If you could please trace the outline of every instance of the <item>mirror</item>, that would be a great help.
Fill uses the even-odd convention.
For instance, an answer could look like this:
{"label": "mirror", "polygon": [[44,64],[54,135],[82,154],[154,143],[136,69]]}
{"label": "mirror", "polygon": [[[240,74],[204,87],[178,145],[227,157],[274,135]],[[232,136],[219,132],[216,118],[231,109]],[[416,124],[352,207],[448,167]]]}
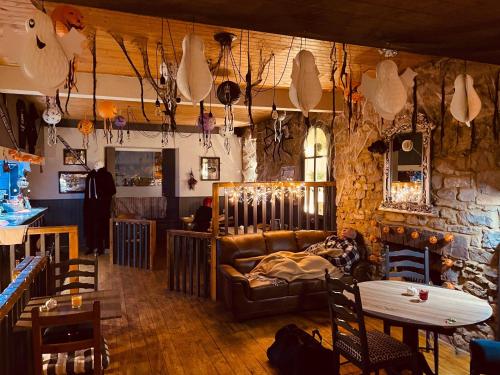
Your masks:
{"label": "mirror", "polygon": [[430,144],[433,125],[429,123],[423,114],[418,114],[416,124],[416,132],[413,132],[411,119],[405,115],[398,117],[392,125],[383,132],[384,140],[390,149],[385,153],[384,164],[384,199],[379,209],[391,211],[433,215],[433,208],[430,203]]}

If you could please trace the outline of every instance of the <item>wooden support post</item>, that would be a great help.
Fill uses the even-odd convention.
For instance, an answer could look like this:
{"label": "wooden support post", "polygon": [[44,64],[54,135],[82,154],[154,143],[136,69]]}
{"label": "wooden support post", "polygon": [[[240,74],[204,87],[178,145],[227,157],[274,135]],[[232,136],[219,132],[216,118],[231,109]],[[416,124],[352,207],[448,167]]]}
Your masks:
{"label": "wooden support post", "polygon": [[[219,184],[214,183],[212,187],[212,199],[213,203],[212,208],[212,230],[211,247],[210,249],[211,253],[210,276],[210,295],[212,300],[216,302],[217,294],[217,237],[219,233]],[[235,204],[235,210],[237,210],[237,204]],[[235,220],[237,216],[235,213]]]}

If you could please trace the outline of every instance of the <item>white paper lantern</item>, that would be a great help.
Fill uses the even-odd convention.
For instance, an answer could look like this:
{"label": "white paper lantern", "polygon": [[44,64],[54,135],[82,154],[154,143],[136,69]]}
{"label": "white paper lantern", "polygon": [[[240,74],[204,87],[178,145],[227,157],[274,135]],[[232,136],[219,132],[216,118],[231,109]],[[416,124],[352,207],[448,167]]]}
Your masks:
{"label": "white paper lantern", "polygon": [[293,61],[292,73],[291,75],[292,81],[289,90],[289,97],[294,106],[301,111],[305,117],[309,117],[309,111],[316,107],[322,96],[322,89],[319,77],[319,71],[316,65],[314,55],[309,51],[305,50],[301,50],[296,56]]}
{"label": "white paper lantern", "polygon": [[481,109],[481,101],[473,85],[474,82],[472,77],[467,74],[461,74],[456,77],[454,84],[455,91],[450,106],[450,111],[454,118],[459,121],[464,123],[468,126],[470,126],[470,122],[478,115]]}
{"label": "white paper lantern", "polygon": [[407,90],[413,86],[416,73],[408,68],[403,75],[399,76],[397,65],[391,60],[384,60],[377,64],[376,71],[376,78],[372,78],[366,73],[363,74],[361,84],[359,90],[373,105],[377,113],[386,120],[392,121],[395,117],[404,107],[407,101]]}
{"label": "white paper lantern", "polygon": [[192,101],[193,105],[205,99],[210,94],[213,79],[204,52],[204,41],[198,36],[192,33],[185,36],[183,40],[183,54],[177,74],[177,85],[182,95],[187,99]]}

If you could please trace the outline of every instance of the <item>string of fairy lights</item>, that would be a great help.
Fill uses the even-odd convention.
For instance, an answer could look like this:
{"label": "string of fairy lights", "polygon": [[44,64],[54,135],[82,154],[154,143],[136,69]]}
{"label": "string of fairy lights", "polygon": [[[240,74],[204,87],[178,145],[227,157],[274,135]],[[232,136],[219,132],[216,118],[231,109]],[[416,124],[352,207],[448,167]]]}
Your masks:
{"label": "string of fairy lights", "polygon": [[244,186],[224,188],[224,196],[227,196],[230,202],[234,204],[238,202],[243,203],[246,201],[249,205],[260,204],[265,202],[283,198],[288,199],[300,199],[304,197],[306,188],[303,184],[298,183],[293,185],[285,186],[278,185],[272,186],[258,186],[252,187]]}

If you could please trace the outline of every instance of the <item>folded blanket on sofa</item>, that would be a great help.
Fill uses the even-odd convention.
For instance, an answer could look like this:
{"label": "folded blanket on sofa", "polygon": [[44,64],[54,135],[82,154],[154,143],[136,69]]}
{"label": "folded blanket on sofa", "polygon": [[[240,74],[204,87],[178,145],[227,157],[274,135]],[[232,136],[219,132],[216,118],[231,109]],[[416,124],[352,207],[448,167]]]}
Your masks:
{"label": "folded blanket on sofa", "polygon": [[250,280],[256,279],[264,281],[265,280],[275,284],[279,284],[278,278],[289,282],[299,279],[322,279],[325,275],[325,270],[327,270],[331,277],[340,277],[344,274],[341,270],[333,265],[327,260],[322,257],[304,252],[295,252],[281,251],[269,255],[262,259],[259,263],[250,273],[245,275]]}

